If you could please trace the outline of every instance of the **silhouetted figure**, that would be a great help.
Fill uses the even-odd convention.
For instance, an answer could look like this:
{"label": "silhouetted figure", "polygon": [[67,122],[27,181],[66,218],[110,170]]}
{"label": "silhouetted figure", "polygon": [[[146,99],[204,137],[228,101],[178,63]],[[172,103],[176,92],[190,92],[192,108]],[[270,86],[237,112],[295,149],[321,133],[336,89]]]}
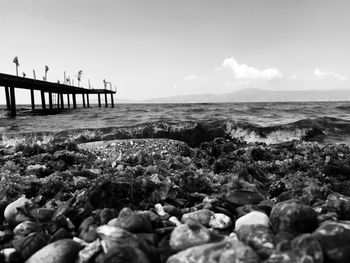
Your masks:
{"label": "silhouetted figure", "polygon": [[25,72],[21,73],[23,74],[23,77],[27,77],[26,76]]}

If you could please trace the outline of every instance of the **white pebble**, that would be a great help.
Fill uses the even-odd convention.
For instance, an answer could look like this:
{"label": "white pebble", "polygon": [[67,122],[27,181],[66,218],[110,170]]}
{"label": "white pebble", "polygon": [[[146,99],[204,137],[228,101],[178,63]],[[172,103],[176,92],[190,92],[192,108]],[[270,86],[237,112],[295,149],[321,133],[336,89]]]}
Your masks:
{"label": "white pebble", "polygon": [[257,211],[253,211],[237,219],[235,223],[235,231],[239,231],[240,228],[244,226],[261,225],[263,225],[269,227],[270,223],[269,217],[264,213],[262,212]]}

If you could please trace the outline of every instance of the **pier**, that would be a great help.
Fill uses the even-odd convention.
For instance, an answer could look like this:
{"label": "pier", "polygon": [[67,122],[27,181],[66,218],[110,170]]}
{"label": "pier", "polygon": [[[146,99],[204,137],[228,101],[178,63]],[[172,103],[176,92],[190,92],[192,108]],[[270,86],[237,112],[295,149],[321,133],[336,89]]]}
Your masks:
{"label": "pier", "polygon": [[[55,104],[59,108],[64,109],[64,107],[70,108],[72,106],[74,110],[78,107],[76,101],[77,96],[82,96],[83,107],[90,107],[90,95],[98,95],[98,107],[101,107],[101,95],[104,95],[105,107],[108,107],[108,97],[110,97],[110,106],[114,108],[114,99],[113,97],[116,92],[111,90],[103,89],[90,89],[63,84],[33,79],[0,73],[0,87],[5,87],[6,106],[9,111],[11,116],[16,116],[16,100],[15,89],[25,89],[30,90],[31,104],[32,110],[35,110],[35,102],[34,91],[36,90],[41,92],[41,109],[53,109]],[[45,98],[47,93],[48,99],[48,106]],[[57,101],[53,101],[55,97]],[[65,98],[67,103],[65,105]]]}

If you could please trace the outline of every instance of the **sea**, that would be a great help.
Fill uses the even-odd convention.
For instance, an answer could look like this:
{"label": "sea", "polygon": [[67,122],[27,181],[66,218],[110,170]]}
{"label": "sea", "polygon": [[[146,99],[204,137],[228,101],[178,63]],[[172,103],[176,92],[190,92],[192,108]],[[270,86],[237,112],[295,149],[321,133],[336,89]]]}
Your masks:
{"label": "sea", "polygon": [[30,111],[29,105],[19,105],[16,118],[10,117],[4,106],[0,106],[0,146],[11,146],[23,142],[36,142],[41,143],[52,140],[60,141],[69,140],[80,142],[85,142],[103,140],[139,138],[166,138],[182,140],[192,146],[197,146],[202,142],[211,140],[217,137],[223,137],[251,144],[261,143],[270,144],[282,143],[294,140],[313,141],[323,144],[332,143],[341,143],[350,144],[350,102],[259,102],[255,103],[201,103],[167,104],[116,104],[114,108],[98,107],[92,104],[90,108],[85,108],[58,110],[51,112],[38,110],[33,112]]}

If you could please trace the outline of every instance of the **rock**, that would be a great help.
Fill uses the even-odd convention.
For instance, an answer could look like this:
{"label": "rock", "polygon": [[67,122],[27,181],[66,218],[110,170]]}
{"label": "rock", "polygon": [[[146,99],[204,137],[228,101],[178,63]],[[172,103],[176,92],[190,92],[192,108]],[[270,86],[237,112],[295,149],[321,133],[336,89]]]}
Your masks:
{"label": "rock", "polygon": [[102,210],[99,215],[101,223],[101,225],[106,224],[111,220],[117,216],[114,210],[109,208],[106,208],[102,209]]}
{"label": "rock", "polygon": [[303,256],[309,256],[313,259],[313,263],[323,263],[324,260],[323,255],[322,247],[318,241],[313,235],[309,234],[302,234],[294,239],[291,243],[292,250],[293,250],[297,253],[302,255]]}
{"label": "rock", "polygon": [[311,257],[307,256],[301,256],[292,251],[274,251],[266,261],[263,262],[266,263],[313,263],[313,259]]}
{"label": "rock", "polygon": [[318,240],[322,247],[324,255],[325,262],[350,262],[350,222],[333,222],[329,221],[325,222],[318,228],[315,231],[312,235]]}
{"label": "rock", "polygon": [[245,228],[255,225],[262,225],[268,227],[269,227],[270,223],[270,219],[269,218],[265,213],[257,211],[253,211],[237,219],[235,223],[235,231],[239,233],[241,230],[242,232],[244,227]]}
{"label": "rock", "polygon": [[23,262],[24,260],[19,252],[17,251],[13,248],[5,248],[0,251],[0,260],[1,262],[12,263]]}
{"label": "rock", "polygon": [[232,227],[232,221],[230,217],[222,213],[216,213],[210,218],[209,225],[209,226],[215,229],[228,229]]}
{"label": "rock", "polygon": [[350,197],[337,193],[333,193],[329,195],[328,194],[325,206],[329,212],[336,212],[340,220],[350,220]]}
{"label": "rock", "polygon": [[212,242],[224,239],[203,226],[196,221],[192,221],[188,220],[187,223],[177,226],[172,232],[170,238],[170,247],[175,251],[179,251],[187,249],[187,248]]}
{"label": "rock", "polygon": [[259,262],[259,259],[257,255],[250,247],[239,241],[231,238],[227,238],[220,242],[201,245],[192,247],[178,253],[168,258],[167,263],[219,263],[242,262],[247,262],[252,263]]}
{"label": "rock", "polygon": [[214,216],[215,213],[209,210],[205,209],[203,209],[196,211],[187,213],[182,215],[181,222],[185,223],[188,219],[193,220],[194,220],[203,225],[208,227],[212,216]]}
{"label": "rock", "polygon": [[251,225],[249,231],[241,231],[239,234],[239,239],[243,241],[245,243],[250,246],[255,250],[257,250],[266,249],[271,250],[275,248],[274,242],[275,244],[275,239],[274,235],[272,231],[268,226],[262,225]]}
{"label": "rock", "polygon": [[49,244],[42,248],[30,257],[25,263],[74,263],[80,250],[82,248],[80,244],[76,242],[71,239],[62,239]]}
{"label": "rock", "polygon": [[142,250],[137,247],[128,245],[118,245],[120,246],[115,246],[108,251],[108,253],[102,257],[102,261],[100,262],[107,263],[125,262],[132,263],[147,263],[151,262],[149,261],[147,256]]}
{"label": "rock", "polygon": [[4,217],[7,223],[11,225],[16,225],[24,221],[29,220],[29,218],[23,214],[22,210],[28,205],[31,204],[31,201],[25,197],[21,197],[19,198],[13,202],[7,205],[4,212]]}
{"label": "rock", "polygon": [[20,252],[24,260],[25,260],[35,253],[37,251],[46,245],[48,240],[48,236],[46,234],[42,233],[32,233],[27,236],[12,240],[12,244],[16,251]]}
{"label": "rock", "polygon": [[51,173],[51,171],[46,165],[36,164],[34,165],[29,165],[26,170],[26,173],[29,175],[35,175],[40,178],[47,176]]}
{"label": "rock", "polygon": [[113,225],[111,226],[119,227],[131,232],[136,233],[147,233],[152,232],[152,226],[150,221],[145,217],[143,215],[131,210],[131,209],[126,207],[122,209],[119,213],[118,218],[113,219],[107,223],[109,224],[107,225]]}
{"label": "rock", "polygon": [[280,231],[284,231],[289,232],[295,235],[303,233],[307,233],[311,232],[317,228],[318,224],[317,215],[311,206],[305,204],[299,201],[295,200],[288,200],[276,204],[272,209],[270,216],[271,225],[275,233],[277,233]]}
{"label": "rock", "polygon": [[90,243],[83,248],[83,249],[79,251],[79,256],[77,262],[78,263],[86,263],[90,261],[92,257],[93,257],[102,250],[102,248],[101,243],[99,239],[94,240],[96,241]]}
{"label": "rock", "polygon": [[139,242],[138,241],[137,236],[128,231],[121,228],[109,225],[101,225],[103,226],[99,226],[96,230],[97,234],[102,240],[102,245],[105,252],[108,252],[111,247],[118,245],[126,245],[137,246]]}
{"label": "rock", "polygon": [[40,230],[40,226],[36,223],[31,221],[23,221],[23,222],[19,224],[14,228],[13,232],[15,235],[26,236],[31,233],[36,232]]}
{"label": "rock", "polygon": [[72,234],[69,232],[64,228],[60,228],[50,237],[52,238],[50,238],[48,243],[51,243],[61,239],[69,239],[73,238]]}
{"label": "rock", "polygon": [[29,214],[35,218],[36,219],[42,222],[45,222],[51,219],[53,214],[54,214],[55,210],[54,209],[46,208],[37,208],[29,211]]}
{"label": "rock", "polygon": [[13,238],[14,233],[13,232],[10,228],[11,227],[4,225],[6,226],[0,226],[0,244],[5,243],[9,241]]}
{"label": "rock", "polygon": [[257,204],[264,200],[265,198],[261,193],[248,190],[235,190],[231,192],[226,196],[226,201],[237,206],[240,206],[248,204]]}

